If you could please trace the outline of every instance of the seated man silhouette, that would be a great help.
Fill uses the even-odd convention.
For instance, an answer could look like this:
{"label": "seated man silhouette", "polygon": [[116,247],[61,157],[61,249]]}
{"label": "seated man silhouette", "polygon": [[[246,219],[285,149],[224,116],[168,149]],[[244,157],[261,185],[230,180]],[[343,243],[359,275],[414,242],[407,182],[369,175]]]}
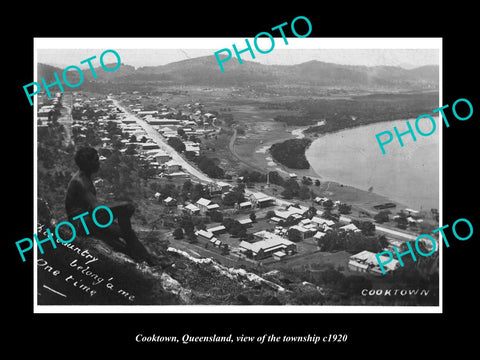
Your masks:
{"label": "seated man silhouette", "polygon": [[[83,217],[90,234],[104,241],[117,251],[121,251],[126,253],[138,262],[145,261],[150,265],[159,265],[155,259],[150,255],[138,239],[131,226],[130,219],[134,212],[134,207],[129,201],[117,202],[109,205],[105,205],[109,207],[118,223],[114,222],[109,226],[105,228],[100,228],[95,225],[91,216],[92,212],[99,204],[97,204],[96,191],[91,176],[99,170],[100,166],[98,154],[94,148],[88,147],[83,147],[78,150],[75,155],[75,161],[79,169],[73,176],[68,185],[65,201],[66,211],[70,222],[76,225],[77,234],[86,235],[84,228],[80,221],[73,222],[72,218],[88,211],[89,215]],[[110,219],[106,211],[100,211],[95,214],[99,223],[107,223]],[[119,240],[120,236],[125,242],[127,247]]]}

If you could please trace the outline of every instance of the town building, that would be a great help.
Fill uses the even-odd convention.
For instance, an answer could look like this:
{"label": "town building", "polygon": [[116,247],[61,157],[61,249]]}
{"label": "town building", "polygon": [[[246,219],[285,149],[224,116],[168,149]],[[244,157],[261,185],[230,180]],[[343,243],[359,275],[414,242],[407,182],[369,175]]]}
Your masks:
{"label": "town building", "polygon": [[214,238],[214,234],[207,230],[199,230],[195,232],[196,235],[206,239],[208,240],[212,240],[210,239]]}
{"label": "town building", "polygon": [[252,205],[251,201],[244,201],[246,202],[242,202],[239,204],[239,208],[242,209],[248,209],[252,207]]}
{"label": "town building", "polygon": [[[278,252],[282,252],[287,255],[290,255],[296,252],[296,245],[292,242],[277,235],[270,233],[271,235],[267,237],[263,240],[252,243],[249,243],[245,241],[240,242],[239,247],[239,251],[247,256],[250,256],[255,259],[260,260],[269,257]],[[279,254],[276,255],[277,258],[284,257]]]}
{"label": "town building", "polygon": [[220,181],[218,181],[214,183],[213,186],[214,189],[223,192],[221,193],[225,193],[231,190],[232,189],[232,185],[228,183]]}
{"label": "town building", "polygon": [[361,230],[356,227],[353,223],[349,223],[351,224],[348,224],[339,228],[340,229],[345,230],[343,231],[347,231],[360,232]]}
{"label": "town building", "polygon": [[316,230],[307,228],[303,226],[295,225],[289,228],[290,231],[292,229],[296,231],[301,235],[304,240],[310,237],[314,236],[314,235],[316,232]]}
{"label": "town building", "polygon": [[177,202],[174,198],[170,197],[168,197],[163,200],[163,204],[167,206],[174,206],[178,203]]}
{"label": "town building", "polygon": [[182,165],[172,160],[170,160],[163,164],[163,166],[165,170],[168,174],[172,174],[178,172],[180,172],[182,169]]}
{"label": "town building", "polygon": [[151,125],[158,125],[162,126],[169,125],[181,125],[181,120],[173,119],[165,119],[167,118],[161,119],[153,118],[149,118],[145,120]]}
{"label": "town building", "polygon": [[200,154],[200,149],[199,144],[191,141],[184,141],[185,148],[185,152],[190,151],[190,152],[194,152],[196,156],[199,156]]}
{"label": "town building", "polygon": [[284,252],[282,251],[278,251],[274,253],[273,252],[272,256],[274,259],[279,261],[286,257],[288,255]]}
{"label": "town building", "polygon": [[299,214],[295,211],[291,211],[291,208],[287,209],[289,210],[276,210],[274,211],[275,215],[275,217],[280,219],[281,220],[285,221],[290,220],[296,220],[300,221],[303,217],[303,216]]}
{"label": "town building", "polygon": [[211,200],[203,198],[200,198],[196,203],[196,205],[200,210],[201,213],[206,213],[207,211],[214,210],[219,208],[221,207],[217,204],[212,202]]}
{"label": "town building", "polygon": [[151,142],[147,142],[143,143],[136,143],[141,149],[145,151],[146,150],[155,150],[159,149],[159,145],[155,143]]}
{"label": "town building", "polygon": [[[378,262],[376,258],[376,254],[369,251],[365,250],[357,254],[350,256],[348,264],[348,268],[353,271],[369,273],[380,275],[383,274],[381,270]],[[383,265],[386,273],[393,271],[399,267],[399,263],[398,260],[392,259],[391,261]],[[390,258],[386,256],[380,256],[380,260],[384,263]]]}
{"label": "town building", "polygon": [[249,218],[245,218],[243,219],[239,219],[238,221],[241,225],[245,227],[249,227],[252,226],[253,221]]}
{"label": "town building", "polygon": [[200,213],[200,209],[196,206],[193,204],[189,204],[185,206],[184,209],[187,213],[191,215],[195,215]]}
{"label": "town building", "polygon": [[275,199],[263,193],[259,192],[253,192],[255,193],[251,193],[248,197],[252,205],[259,207],[265,207],[273,205],[275,203]]}
{"label": "town building", "polygon": [[225,226],[221,225],[217,226],[211,228],[208,228],[207,231],[211,232],[211,233],[216,235],[219,234],[224,233],[226,230]]}
{"label": "town building", "polygon": [[165,152],[160,150],[161,151],[157,151],[155,155],[156,160],[159,164],[163,164],[171,160],[171,156],[169,155]]}
{"label": "town building", "polygon": [[330,227],[334,225],[336,223],[332,220],[330,220],[319,217],[314,216],[311,220],[312,222],[317,224],[318,226],[324,228],[325,230],[325,226]]}
{"label": "town building", "polygon": [[349,218],[342,215],[340,215],[339,219],[339,223],[340,222],[347,224],[351,223],[352,221],[353,220]]}
{"label": "town building", "polygon": [[221,241],[215,237],[214,237],[209,240],[209,241],[213,246],[217,247],[221,247],[223,245],[228,247],[228,245],[227,244],[223,244],[222,241]]}
{"label": "town building", "polygon": [[297,214],[303,217],[307,215],[309,208],[301,205],[296,205],[298,206],[289,206],[287,210],[293,214]]}
{"label": "town building", "polygon": [[153,116],[158,114],[158,111],[154,111],[156,110],[152,111],[138,111],[136,114],[139,116]]}

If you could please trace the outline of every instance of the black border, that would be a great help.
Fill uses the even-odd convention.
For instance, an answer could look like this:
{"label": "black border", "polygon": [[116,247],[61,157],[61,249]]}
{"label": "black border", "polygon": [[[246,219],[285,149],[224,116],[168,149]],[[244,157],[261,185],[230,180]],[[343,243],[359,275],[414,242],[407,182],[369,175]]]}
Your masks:
{"label": "black border", "polygon": [[[238,3],[223,3],[212,9],[203,4],[183,4],[183,9],[173,9],[162,4],[86,4],[69,9],[52,3],[43,5],[41,10],[29,8],[22,11],[21,31],[4,28],[8,47],[15,56],[4,56],[4,69],[9,76],[4,106],[8,109],[6,119],[8,151],[4,151],[9,212],[5,224],[4,258],[14,265],[5,265],[4,274],[7,279],[2,294],[9,304],[5,311],[12,314],[7,342],[9,346],[31,343],[40,351],[52,351],[49,346],[71,343],[70,351],[75,352],[75,344],[84,350],[100,351],[99,347],[112,354],[115,348],[123,351],[131,346],[146,351],[161,351],[168,345],[151,343],[136,343],[134,338],[137,333],[180,336],[186,333],[199,335],[226,334],[257,336],[265,334],[290,335],[348,333],[348,344],[265,344],[257,347],[282,349],[286,347],[317,349],[322,356],[326,350],[337,353],[348,347],[364,354],[378,355],[381,350],[403,350],[412,355],[415,344],[428,351],[451,345],[472,346],[474,334],[466,327],[475,312],[475,261],[477,256],[478,216],[473,210],[476,176],[476,131],[480,106],[473,82],[479,78],[475,52],[475,10],[463,5],[423,10],[407,4],[386,4],[381,8],[366,4],[341,4],[335,9],[325,7],[320,3],[293,8],[293,4],[277,4],[262,12],[255,6]],[[444,224],[451,224],[458,218],[469,218],[476,231],[470,240],[463,242],[452,240],[450,248],[444,250],[444,314],[151,314],[33,314],[33,279],[32,262],[20,263],[14,241],[31,235],[33,219],[33,111],[26,101],[22,86],[33,80],[33,37],[253,37],[257,34],[300,15],[308,17],[313,25],[312,37],[443,37],[443,104],[452,104],[457,98],[468,98],[474,106],[474,116],[466,122],[453,120],[449,129],[444,128],[443,194]],[[198,348],[204,344],[172,345],[178,350]]]}

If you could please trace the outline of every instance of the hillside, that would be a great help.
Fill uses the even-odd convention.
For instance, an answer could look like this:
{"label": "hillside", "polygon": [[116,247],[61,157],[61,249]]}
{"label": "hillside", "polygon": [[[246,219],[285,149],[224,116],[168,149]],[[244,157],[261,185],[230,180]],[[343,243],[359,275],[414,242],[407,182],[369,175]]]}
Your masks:
{"label": "hillside", "polygon": [[[95,68],[98,75],[98,81],[116,83],[161,82],[173,84],[215,86],[247,86],[263,84],[282,85],[331,86],[360,87],[390,89],[403,88],[438,88],[438,66],[424,66],[412,69],[404,69],[400,67],[384,66],[378,66],[370,67],[333,64],[314,60],[296,65],[266,65],[250,61],[244,61],[242,65],[234,58],[224,63],[225,72],[221,72],[214,56],[205,56],[171,63],[166,65],[143,67],[136,69],[128,65],[122,65],[116,72],[107,72],[100,68]],[[53,72],[57,71],[60,76],[62,70],[45,64],[39,64],[39,77],[45,76],[46,79],[53,79]],[[85,81],[93,80],[90,71],[85,70]],[[75,81],[76,72],[73,71],[71,83]]]}

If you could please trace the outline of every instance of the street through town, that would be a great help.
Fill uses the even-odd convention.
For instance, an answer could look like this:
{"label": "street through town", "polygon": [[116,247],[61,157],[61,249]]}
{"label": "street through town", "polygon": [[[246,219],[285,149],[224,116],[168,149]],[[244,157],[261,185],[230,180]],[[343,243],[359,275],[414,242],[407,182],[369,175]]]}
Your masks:
{"label": "street through town", "polygon": [[[143,128],[150,138],[154,140],[156,144],[176,162],[181,165],[184,170],[201,182],[208,184],[217,182],[205,174],[191,164],[166,142],[160,133],[146,121],[129,112],[124,106],[122,106],[118,100],[111,97],[108,97],[113,101],[114,105],[120,109],[125,115],[125,119],[134,120]],[[409,240],[415,240],[416,236],[384,227],[379,226],[376,223],[376,230],[385,233]],[[291,203],[285,200],[272,196],[271,196],[275,201],[276,205],[280,207],[291,205]],[[253,193],[258,192],[245,189],[245,193],[247,197]]]}
{"label": "street through town", "polygon": [[[108,97],[113,101],[114,105],[120,109],[125,114],[125,118],[134,120],[143,128],[150,138],[154,140],[156,144],[176,162],[180,164],[184,170],[194,177],[205,183],[215,183],[216,181],[205,174],[192,165],[185,159],[163,139],[162,135],[157,132],[148,122],[132,114],[124,107],[120,104],[118,100],[111,97]],[[289,202],[272,196],[278,206],[286,206],[292,204]],[[245,195],[248,196],[255,192],[245,188]]]}

